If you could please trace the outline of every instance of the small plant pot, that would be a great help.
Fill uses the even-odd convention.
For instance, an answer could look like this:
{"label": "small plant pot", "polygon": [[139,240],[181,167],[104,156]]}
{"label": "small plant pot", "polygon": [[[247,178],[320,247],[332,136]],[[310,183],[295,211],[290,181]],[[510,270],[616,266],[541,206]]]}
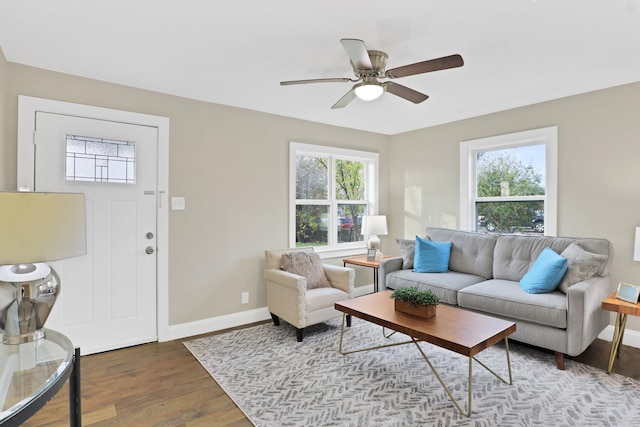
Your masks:
{"label": "small plant pot", "polygon": [[436,309],[437,305],[424,305],[414,304],[407,301],[394,300],[395,302],[395,310],[408,314],[420,317],[427,318],[432,317],[436,315]]}

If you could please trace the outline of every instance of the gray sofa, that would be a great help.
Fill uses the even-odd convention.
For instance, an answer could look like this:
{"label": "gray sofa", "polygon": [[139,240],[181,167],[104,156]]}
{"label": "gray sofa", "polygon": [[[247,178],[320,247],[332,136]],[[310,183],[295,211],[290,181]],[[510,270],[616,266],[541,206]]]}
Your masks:
{"label": "gray sofa", "polygon": [[[510,338],[555,352],[558,369],[564,369],[564,354],[575,356],[583,352],[609,323],[609,316],[601,307],[601,302],[611,293],[610,269],[613,259],[613,247],[607,239],[572,238],[516,235],[497,235],[436,228],[426,228],[426,238],[439,242],[452,242],[448,271],[443,273],[418,273],[409,268],[403,268],[403,257],[386,258],[380,262],[379,277],[379,290],[413,287],[433,290],[444,303],[514,321],[517,329]],[[564,293],[559,290],[541,294],[529,294],[521,288],[519,281],[527,272],[544,248],[549,247],[560,255],[572,243],[577,243],[587,252],[608,256],[598,272],[592,277],[574,284]]]}

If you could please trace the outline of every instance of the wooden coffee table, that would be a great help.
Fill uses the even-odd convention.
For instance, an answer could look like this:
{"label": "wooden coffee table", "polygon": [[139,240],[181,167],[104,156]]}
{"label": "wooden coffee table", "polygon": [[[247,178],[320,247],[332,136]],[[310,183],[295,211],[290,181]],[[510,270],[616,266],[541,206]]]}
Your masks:
{"label": "wooden coffee table", "polygon": [[[438,305],[436,316],[426,319],[395,311],[394,302],[390,297],[392,291],[385,291],[335,303],[336,310],[343,312],[342,332],[340,337],[339,352],[344,355],[370,350],[414,343],[417,348],[456,407],[463,415],[470,417],[472,410],[472,365],[474,360],[504,383],[512,385],[512,378],[508,342],[508,336],[516,331],[516,323],[442,304]],[[465,412],[453,396],[419,344],[422,340],[468,357],[469,361],[468,396],[467,412]],[[404,334],[409,337],[410,341],[396,342],[380,346],[347,351],[343,351],[344,321],[346,315],[351,315]],[[475,357],[479,352],[503,340],[505,341],[506,358],[509,375],[508,382]]]}

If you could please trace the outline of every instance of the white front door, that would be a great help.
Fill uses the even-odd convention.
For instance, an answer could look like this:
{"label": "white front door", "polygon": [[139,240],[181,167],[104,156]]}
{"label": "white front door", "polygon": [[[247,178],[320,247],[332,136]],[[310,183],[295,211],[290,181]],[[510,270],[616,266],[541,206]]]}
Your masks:
{"label": "white front door", "polygon": [[157,340],[156,305],[156,252],[157,160],[158,138],[157,128],[46,112],[36,112],[35,125],[35,192],[83,192],[86,197],[87,225],[87,255],[51,263],[61,278],[61,294],[45,326],[60,331],[81,347],[83,355]]}

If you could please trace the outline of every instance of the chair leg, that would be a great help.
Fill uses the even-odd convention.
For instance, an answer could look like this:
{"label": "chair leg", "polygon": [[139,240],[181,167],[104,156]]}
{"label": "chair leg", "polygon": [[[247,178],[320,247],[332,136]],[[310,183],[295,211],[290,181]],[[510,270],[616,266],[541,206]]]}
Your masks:
{"label": "chair leg", "polygon": [[351,327],[352,321],[352,317],[351,315],[347,315],[346,317],[346,321],[347,327]]}
{"label": "chair leg", "polygon": [[280,324],[280,320],[278,316],[272,313],[270,313],[274,324],[275,326],[279,326]]}
{"label": "chair leg", "polygon": [[304,333],[303,334],[304,329],[302,328],[297,328],[296,330],[296,334],[297,342],[301,342],[303,341],[303,337]]}
{"label": "chair leg", "polygon": [[559,370],[565,370],[564,359],[564,353],[559,352],[555,352],[555,357],[558,371]]}

